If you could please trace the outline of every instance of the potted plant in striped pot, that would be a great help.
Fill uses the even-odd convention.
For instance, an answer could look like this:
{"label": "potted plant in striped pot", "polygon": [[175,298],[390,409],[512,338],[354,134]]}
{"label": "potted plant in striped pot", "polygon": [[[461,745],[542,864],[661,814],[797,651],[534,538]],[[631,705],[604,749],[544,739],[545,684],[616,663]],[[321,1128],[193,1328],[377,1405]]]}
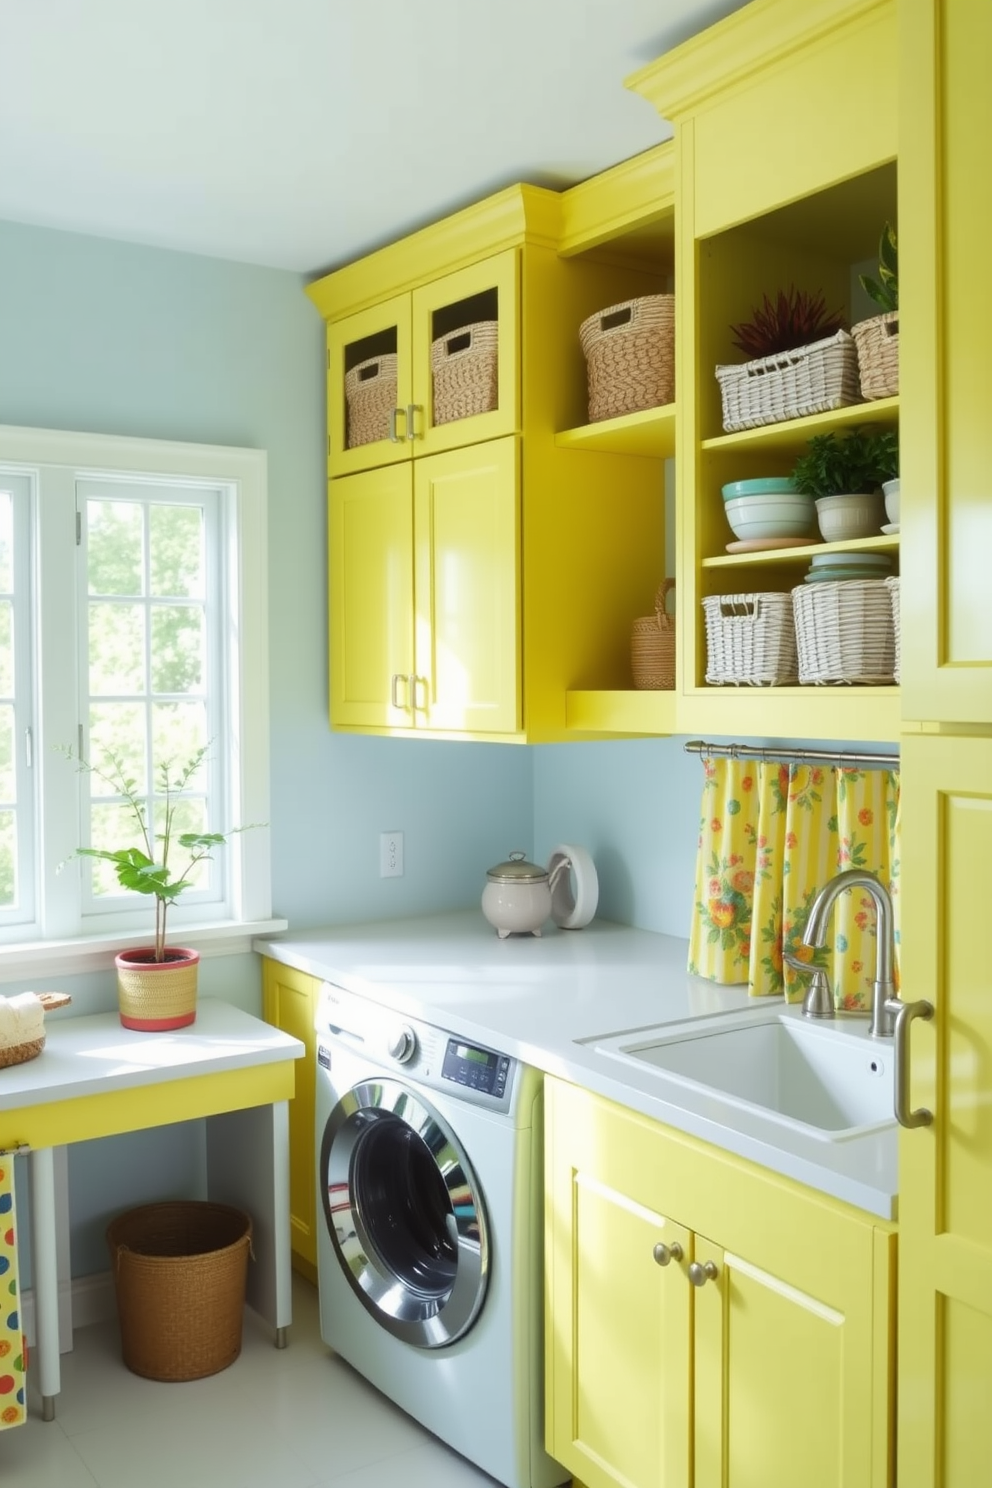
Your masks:
{"label": "potted plant in striped pot", "polygon": [[133,844],[119,848],[79,847],[74,854],[110,862],[121,889],[151,897],[155,902],[155,925],[153,945],[124,949],[115,956],[120,1017],[123,1027],[145,1031],[164,1031],[189,1025],[195,1021],[199,952],[191,948],[166,945],[168,908],[195,883],[197,866],[211,859],[213,849],[225,844],[229,835],[249,828],[234,828],[228,833],[177,830],[177,814],[184,794],[205,761],[209,745],[197,749],[182,765],[169,760],[159,766],[151,803],[154,825],[149,821],[149,800],[140,791],[122,756],[112,748],[105,750],[106,765],[97,766],[68,747],[60,751],[105,784],[135,828]]}

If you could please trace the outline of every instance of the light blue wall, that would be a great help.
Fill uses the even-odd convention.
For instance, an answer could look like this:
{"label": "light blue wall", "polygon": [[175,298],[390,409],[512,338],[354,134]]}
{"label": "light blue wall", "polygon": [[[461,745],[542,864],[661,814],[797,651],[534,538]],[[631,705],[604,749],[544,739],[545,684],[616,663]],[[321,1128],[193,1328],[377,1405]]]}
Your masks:
{"label": "light blue wall", "polygon": [[[324,360],[323,325],[294,274],[0,222],[0,423],[266,448],[268,452],[273,909],[295,927],[403,914],[476,903],[487,867],[517,844],[531,850],[532,818],[531,752],[521,748],[345,738],[331,734],[327,720]],[[106,1268],[101,1219],[121,1206],[109,1174],[133,1160],[132,1145],[108,1141],[70,1150],[72,1191],[88,1193],[84,1228],[72,1235],[75,1273]],[[258,958],[242,956],[204,960],[200,990],[261,1010]],[[78,1013],[117,1006],[113,975],[61,979]],[[388,828],[405,832],[406,874],[401,880],[378,877],[378,833]],[[30,984],[5,984],[8,994]]]}

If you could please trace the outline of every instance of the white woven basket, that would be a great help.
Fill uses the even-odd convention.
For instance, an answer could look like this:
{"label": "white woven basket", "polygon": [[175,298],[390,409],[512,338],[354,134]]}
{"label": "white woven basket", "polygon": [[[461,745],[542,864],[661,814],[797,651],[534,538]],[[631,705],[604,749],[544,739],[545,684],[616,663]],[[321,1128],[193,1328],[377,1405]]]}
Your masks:
{"label": "white woven basket", "polygon": [[840,330],[832,336],[793,350],[734,365],[717,365],[716,370],[723,401],[723,429],[730,432],[787,420],[860,402],[858,364],[855,343],[850,333]]}
{"label": "white woven basket", "polygon": [[792,591],[801,684],[845,684],[881,685],[894,683],[895,655],[892,604],[886,578],[869,580],[826,581],[799,586]]}
{"label": "white woven basket", "polygon": [[706,683],[713,684],[768,686],[795,683],[798,675],[796,641],[791,596],[787,593],[772,592],[714,596],[702,599],[706,624],[707,656]]}
{"label": "white woven basket", "polygon": [[900,578],[896,576],[888,576],[884,581],[888,589],[891,602],[894,637],[894,657],[893,676],[896,683],[901,682],[901,618],[900,595]]}

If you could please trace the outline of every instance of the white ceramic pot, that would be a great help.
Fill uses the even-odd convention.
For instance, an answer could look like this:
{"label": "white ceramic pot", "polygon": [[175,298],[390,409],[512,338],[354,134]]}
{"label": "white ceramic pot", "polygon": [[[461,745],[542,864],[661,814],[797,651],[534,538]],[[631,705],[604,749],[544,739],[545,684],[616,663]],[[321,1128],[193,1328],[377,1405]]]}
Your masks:
{"label": "white ceramic pot", "polygon": [[487,880],[482,897],[482,911],[502,939],[513,933],[528,933],[539,936],[551,913],[552,902],[551,885],[548,871],[527,861],[522,851],[511,852],[508,859],[487,871]]}

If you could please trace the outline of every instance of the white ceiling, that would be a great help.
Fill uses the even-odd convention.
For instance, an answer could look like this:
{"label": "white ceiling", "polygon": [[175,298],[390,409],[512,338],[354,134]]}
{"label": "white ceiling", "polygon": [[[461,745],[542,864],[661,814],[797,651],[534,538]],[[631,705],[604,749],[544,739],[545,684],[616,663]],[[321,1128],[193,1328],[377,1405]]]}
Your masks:
{"label": "white ceiling", "polygon": [[744,0],[288,0],[0,0],[0,218],[296,270],[308,275],[325,271],[516,180],[557,187],[572,184],[671,135],[649,103],[622,86],[629,73],[743,4]]}

